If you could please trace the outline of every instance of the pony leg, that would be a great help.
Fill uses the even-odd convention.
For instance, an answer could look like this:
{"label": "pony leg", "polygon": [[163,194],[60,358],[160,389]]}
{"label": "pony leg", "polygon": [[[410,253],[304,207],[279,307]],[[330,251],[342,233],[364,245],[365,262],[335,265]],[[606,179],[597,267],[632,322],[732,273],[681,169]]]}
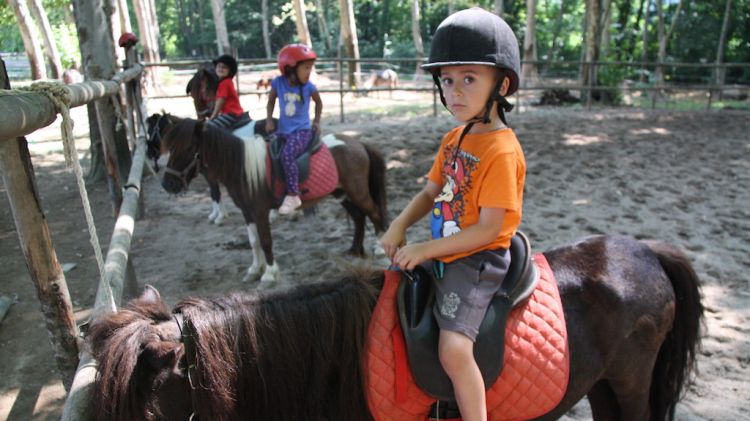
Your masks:
{"label": "pony leg", "polygon": [[280,277],[280,270],[273,258],[272,245],[272,240],[270,227],[268,210],[255,215],[257,226],[259,242],[265,257],[265,270],[261,277],[261,284],[276,282]]}
{"label": "pony leg", "polygon": [[364,242],[365,220],[365,214],[359,207],[349,200],[345,200],[341,202],[343,206],[352,218],[354,225],[354,235],[352,244],[347,253],[356,256],[362,257],[365,256],[363,242]]}
{"label": "pony leg", "polygon": [[255,281],[265,272],[265,258],[259,245],[257,227],[255,223],[249,223],[247,226],[248,237],[252,251],[253,259],[252,265],[248,269],[246,274],[243,279],[243,282]]}
{"label": "pony leg", "polygon": [[227,212],[225,207],[221,200],[221,192],[220,188],[219,183],[207,179],[210,190],[210,195],[212,199],[212,210],[208,217],[209,220],[219,226],[223,221],[223,219],[227,216]]}

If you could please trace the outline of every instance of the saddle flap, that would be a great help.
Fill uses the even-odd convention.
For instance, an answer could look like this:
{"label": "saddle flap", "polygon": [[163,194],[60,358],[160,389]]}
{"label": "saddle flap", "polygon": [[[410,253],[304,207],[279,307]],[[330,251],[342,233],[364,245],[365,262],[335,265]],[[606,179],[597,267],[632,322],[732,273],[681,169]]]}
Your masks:
{"label": "saddle flap", "polygon": [[[299,183],[306,181],[310,173],[310,157],[321,148],[322,144],[320,136],[316,133],[311,140],[303,153],[296,158],[296,162],[298,167]],[[286,140],[283,136],[279,136],[271,135],[269,141],[269,153],[271,160],[273,172],[273,176],[277,178],[284,179],[284,174],[283,167],[281,163],[281,159],[282,153]]]}
{"label": "saddle flap", "polygon": [[[422,267],[417,267],[408,278],[400,282],[397,294],[397,302],[399,318],[405,341],[408,360],[416,384],[429,395],[440,400],[455,400],[451,381],[440,363],[438,354],[439,328],[432,312],[435,300],[433,280],[431,274]],[[531,255],[528,239],[520,232],[511,243],[511,264],[499,291],[489,306],[479,330],[473,352],[483,378],[486,390],[492,386],[502,371],[504,359],[504,350],[505,328],[508,316],[514,306],[526,299],[533,292],[538,278],[530,260]]]}

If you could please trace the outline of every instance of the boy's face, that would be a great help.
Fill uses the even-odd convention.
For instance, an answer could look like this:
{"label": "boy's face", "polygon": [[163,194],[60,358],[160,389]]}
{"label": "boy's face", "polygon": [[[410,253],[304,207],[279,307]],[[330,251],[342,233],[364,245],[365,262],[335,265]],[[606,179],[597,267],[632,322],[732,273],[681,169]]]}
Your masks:
{"label": "boy's face", "polygon": [[308,82],[311,74],[314,67],[314,60],[310,60],[299,63],[296,69],[297,78],[300,84],[304,84]]}
{"label": "boy's face", "polygon": [[456,118],[462,121],[468,121],[484,112],[484,108],[492,90],[494,89],[499,73],[495,67],[483,65],[459,65],[457,66],[446,66],[441,68],[440,80],[447,106]]}
{"label": "boy's face", "polygon": [[217,74],[217,75],[220,79],[229,76],[230,72],[230,67],[225,64],[220,62],[216,64],[215,70]]}

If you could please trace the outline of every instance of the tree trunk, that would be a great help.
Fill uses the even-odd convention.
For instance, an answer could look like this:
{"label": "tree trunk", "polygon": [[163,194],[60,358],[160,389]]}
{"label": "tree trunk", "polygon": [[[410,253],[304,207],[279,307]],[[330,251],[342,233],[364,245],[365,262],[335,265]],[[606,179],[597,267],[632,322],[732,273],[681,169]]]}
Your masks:
{"label": "tree trunk", "polygon": [[[601,28],[600,29],[601,19],[601,8],[600,0],[586,0],[586,20],[584,65],[582,65],[580,78],[582,86],[597,86],[597,73],[593,63],[599,59],[599,52]],[[588,97],[586,101],[590,101],[592,94],[591,90],[587,90]]]}
{"label": "tree trunk", "polygon": [[[649,33],[648,29],[649,15],[649,11],[651,3],[651,0],[647,0],[646,4],[646,8],[644,14],[644,18],[642,36],[642,48],[641,61],[645,64],[648,60],[648,53]],[[640,80],[641,83],[646,83],[648,80],[647,73],[648,71],[646,65],[644,64],[641,71]]]}
{"label": "tree trunk", "polygon": [[420,15],[419,0],[412,0],[411,14],[412,22],[412,33],[416,56],[416,60],[417,58],[415,73],[420,73],[421,71],[420,66],[425,55],[424,50],[421,33],[421,22]]}
{"label": "tree trunk", "polygon": [[448,0],[448,14],[450,15],[454,13],[455,11],[455,2],[452,0]]}
{"label": "tree trunk", "polygon": [[[139,40],[143,47],[144,61],[155,63],[161,61],[160,57],[158,40],[157,23],[154,18],[153,7],[153,3],[149,0],[133,0],[132,3],[136,15],[140,38]],[[144,91],[151,92],[158,86],[158,82],[157,67],[146,67],[144,71],[144,76],[142,80],[144,84]]]}
{"label": "tree trunk", "polygon": [[[669,41],[679,18],[680,12],[683,5],[683,0],[680,0],[673,16],[669,29],[665,33],[664,26],[664,20],[661,2],[661,0],[657,0],[657,5],[659,12],[659,47],[657,61],[659,63],[664,63],[666,59],[666,52]],[[664,75],[663,66],[657,66],[656,77],[657,80],[660,84],[664,82]]]}
{"label": "tree trunk", "polygon": [[39,43],[39,37],[38,35],[25,0],[7,0],[9,7],[14,11],[24,46],[29,62],[32,80],[46,79],[47,75],[44,63],[41,45]]}
{"label": "tree trunk", "polygon": [[[727,0],[726,4],[720,36],[717,48],[717,53],[715,62],[717,65],[723,63],[725,47],[729,24],[729,20],[732,0]],[[715,84],[720,87],[725,83],[726,68],[717,68],[715,70]]]}
{"label": "tree trunk", "polygon": [[44,44],[44,53],[48,64],[52,72],[52,78],[58,79],[62,77],[62,66],[59,53],[55,41],[51,26],[46,12],[42,4],[41,0],[30,0],[29,4],[31,13],[38,25],[41,31]]}
{"label": "tree trunk", "polygon": [[[526,0],[527,9],[526,18],[526,29],[524,39],[524,52],[523,59],[526,61],[537,61],[536,34],[535,28],[536,14],[536,0]],[[522,80],[524,86],[534,86],[538,81],[539,77],[537,63],[527,63],[522,66]]]}
{"label": "tree trunk", "polygon": [[[548,60],[552,61],[556,60],[559,49],[559,45],[558,41],[560,37],[560,34],[562,27],[565,9],[566,0],[561,0],[559,7],[560,7],[559,12],[556,18],[554,27],[553,32],[552,40],[548,56]],[[543,73],[547,73],[546,72],[548,66],[544,68]]]}
{"label": "tree trunk", "polygon": [[295,13],[295,21],[299,43],[309,46],[312,46],[311,38],[310,36],[309,29],[306,17],[306,9],[304,4],[304,0],[293,0],[293,2]]}
{"label": "tree trunk", "polygon": [[[355,17],[354,16],[353,0],[339,0],[340,9],[341,35],[342,45],[346,53],[346,57],[358,60],[360,59],[359,51]],[[359,84],[360,68],[359,62],[354,62],[349,64],[348,69],[348,82],[350,87],[355,87]]]}
{"label": "tree trunk", "polygon": [[211,0],[210,3],[215,26],[216,32],[216,40],[218,52],[219,55],[224,54],[230,54],[230,48],[227,28],[225,16],[225,8],[226,0]]}
{"label": "tree trunk", "polygon": [[[88,80],[94,79],[109,80],[115,73],[115,62],[114,41],[112,36],[113,16],[104,12],[114,10],[114,0],[73,0],[84,73]],[[108,186],[112,200],[114,214],[118,212],[122,197],[122,185],[126,181],[131,162],[131,157],[128,144],[125,124],[117,125],[117,120],[111,97],[96,101],[95,105],[99,131],[102,140],[97,146],[92,137],[92,162],[98,158],[106,164]],[[103,153],[99,158],[93,156],[100,151]]]}
{"label": "tree trunk", "polygon": [[128,32],[133,33],[132,25],[130,20],[129,11],[128,7],[127,0],[117,0],[118,14],[120,25],[122,32]]}
{"label": "tree trunk", "polygon": [[268,13],[269,15],[268,6],[268,0],[262,0],[261,4],[262,12],[261,10],[262,24],[262,30],[264,45],[265,50],[267,58],[273,58],[273,53],[271,47],[269,26],[269,22]]}
{"label": "tree trunk", "polygon": [[606,58],[608,54],[610,41],[610,28],[612,13],[612,0],[603,0],[603,4],[601,4],[599,46],[599,58]]}
{"label": "tree trunk", "polygon": [[500,17],[503,18],[504,16],[504,0],[495,0],[494,12]]}
{"label": "tree trunk", "polygon": [[328,29],[328,24],[326,18],[325,10],[321,0],[316,0],[316,12],[319,30],[324,41],[326,48],[329,52],[333,50],[332,38]]}

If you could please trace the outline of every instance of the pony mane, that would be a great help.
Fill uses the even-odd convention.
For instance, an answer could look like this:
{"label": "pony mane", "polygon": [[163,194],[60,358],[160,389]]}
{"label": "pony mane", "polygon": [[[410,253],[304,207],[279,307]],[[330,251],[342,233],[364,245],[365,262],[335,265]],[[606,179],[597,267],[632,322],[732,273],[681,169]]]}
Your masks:
{"label": "pony mane", "polygon": [[[253,414],[255,419],[368,419],[367,401],[364,395],[364,369],[362,365],[362,354],[370,317],[379,290],[382,286],[382,277],[371,272],[352,275],[339,281],[310,284],[275,293],[234,294],[213,300],[189,299],[178,304],[176,308],[194,327],[198,381],[195,399],[201,418],[219,420],[235,419],[238,414]],[[336,407],[327,406],[326,402],[337,402]]]}
{"label": "pony mane", "polygon": [[94,402],[94,420],[131,420],[143,418],[146,404],[143,392],[136,389],[137,375],[136,369],[142,345],[149,335],[153,321],[168,321],[171,317],[170,310],[163,301],[155,302],[140,300],[134,300],[124,309],[116,313],[98,318],[92,323],[88,334],[92,348],[92,353],[98,364],[98,372],[94,387],[94,395],[98,397]]}
{"label": "pony mane", "polygon": [[217,128],[192,119],[186,118],[177,122],[171,130],[164,134],[163,141],[171,154],[178,155],[187,153],[197,143],[202,159],[203,164],[209,177],[230,187],[232,183],[244,178],[250,198],[255,197],[264,186],[265,172],[266,145],[264,140],[259,134],[243,140],[224,129]]}

